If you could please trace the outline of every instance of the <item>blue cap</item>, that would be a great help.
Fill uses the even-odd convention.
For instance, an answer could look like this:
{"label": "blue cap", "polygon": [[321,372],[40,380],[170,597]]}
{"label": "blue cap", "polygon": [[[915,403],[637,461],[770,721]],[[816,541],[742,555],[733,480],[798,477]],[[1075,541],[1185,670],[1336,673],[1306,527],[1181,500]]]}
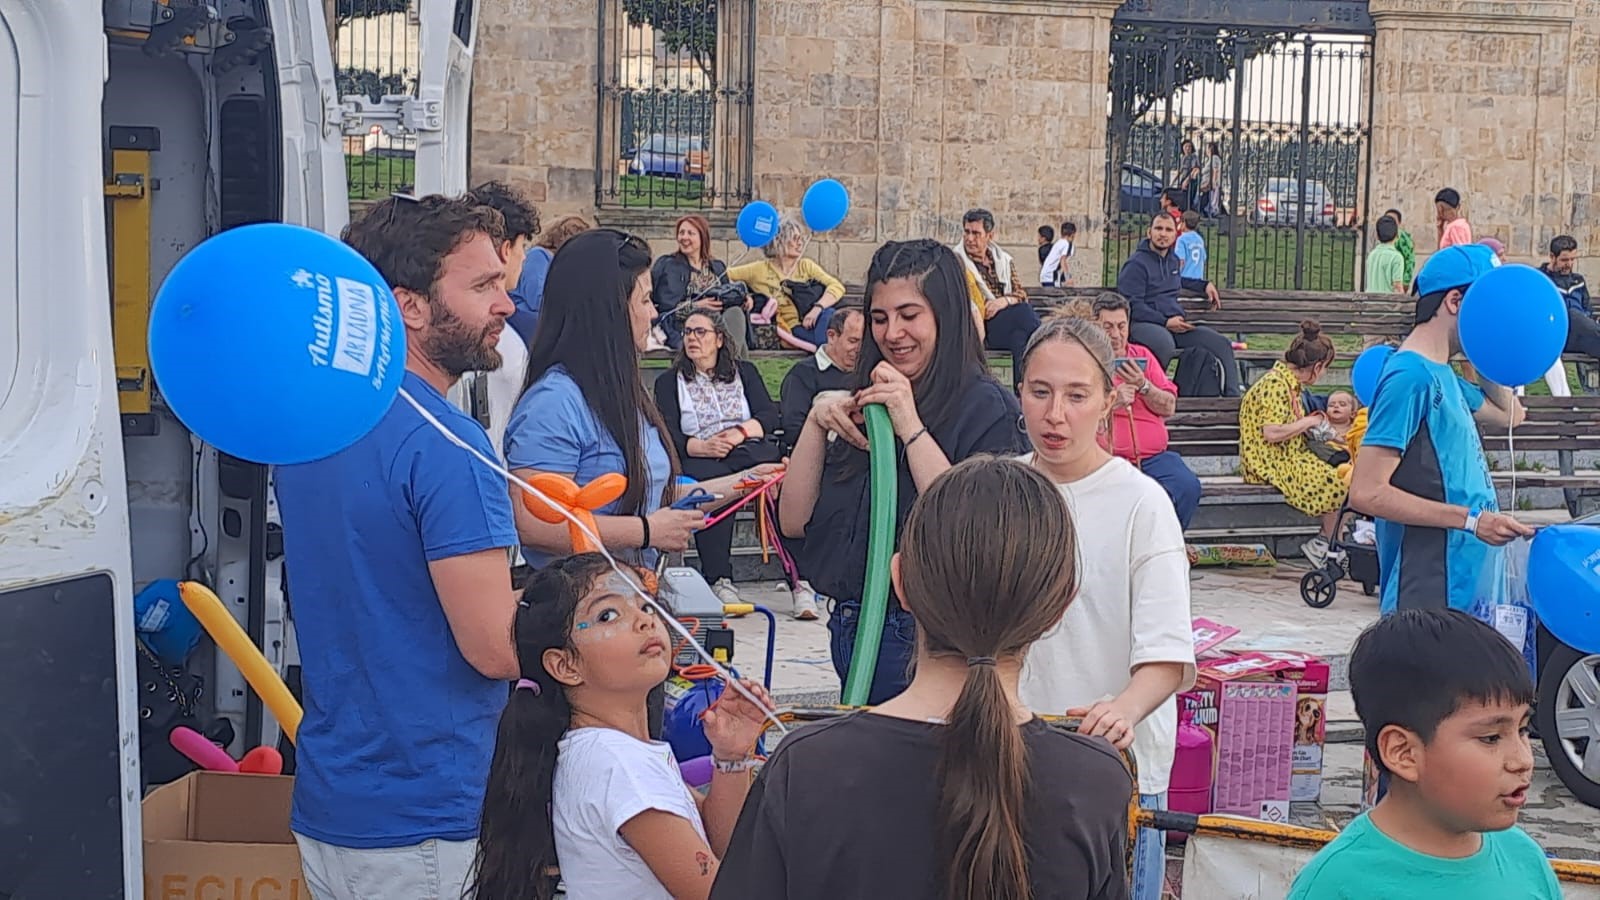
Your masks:
{"label": "blue cap", "polygon": [[1429,258],[1416,276],[1417,294],[1421,296],[1444,292],[1454,288],[1464,289],[1481,276],[1497,267],[1499,262],[1491,248],[1481,244],[1457,244],[1439,251]]}

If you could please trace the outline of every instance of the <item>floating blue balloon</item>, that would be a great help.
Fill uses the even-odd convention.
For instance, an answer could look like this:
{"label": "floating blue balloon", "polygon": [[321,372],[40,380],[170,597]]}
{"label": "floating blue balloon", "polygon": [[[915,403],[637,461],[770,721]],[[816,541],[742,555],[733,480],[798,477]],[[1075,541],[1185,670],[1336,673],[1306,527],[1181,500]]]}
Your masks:
{"label": "floating blue balloon", "polygon": [[1564,301],[1550,279],[1538,270],[1521,264],[1500,266],[1477,278],[1463,296],[1459,321],[1460,343],[1465,354],[1479,372],[1495,383],[1512,387],[1526,385],[1543,376],[1560,357],[1567,339],[1568,320]]}
{"label": "floating blue balloon", "polygon": [[773,205],[764,201],[753,201],[742,209],[736,221],[736,229],[741,240],[752,249],[759,249],[770,243],[776,235],[779,225],[779,214]]}
{"label": "floating blue balloon", "polygon": [[1600,653],[1600,526],[1569,523],[1541,528],[1533,540],[1528,563],[1528,589],[1538,619],[1555,637],[1582,653]]}
{"label": "floating blue balloon", "polygon": [[1385,365],[1395,351],[1393,347],[1385,345],[1377,345],[1364,350],[1358,357],[1352,367],[1351,381],[1354,392],[1359,402],[1364,406],[1370,406],[1376,398],[1376,391]]}
{"label": "floating blue balloon", "polygon": [[802,201],[801,211],[806,225],[814,232],[825,232],[833,229],[843,222],[849,210],[849,191],[835,179],[825,179],[813,183],[807,190]]}
{"label": "floating blue balloon", "polygon": [[219,450],[243,459],[270,464],[302,463],[332,455],[366,435],[385,415],[399,390],[405,366],[405,339],[397,302],[377,270],[352,248],[318,231],[285,224],[258,224],[227,230],[194,248],[171,270],[153,302],[148,334],[151,363],[161,395],[186,427]]}

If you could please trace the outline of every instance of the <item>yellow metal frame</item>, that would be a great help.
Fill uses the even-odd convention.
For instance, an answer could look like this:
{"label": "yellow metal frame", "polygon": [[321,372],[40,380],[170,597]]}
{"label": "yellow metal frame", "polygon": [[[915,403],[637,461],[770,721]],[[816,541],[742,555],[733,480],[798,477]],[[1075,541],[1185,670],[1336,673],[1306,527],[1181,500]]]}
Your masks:
{"label": "yellow metal frame", "polygon": [[112,250],[112,314],[115,365],[120,409],[123,414],[148,414],[151,410],[151,377],[147,340],[147,331],[151,301],[150,237],[151,233],[151,150],[114,149],[112,153],[112,173],[103,190],[110,202],[108,210],[111,226]]}

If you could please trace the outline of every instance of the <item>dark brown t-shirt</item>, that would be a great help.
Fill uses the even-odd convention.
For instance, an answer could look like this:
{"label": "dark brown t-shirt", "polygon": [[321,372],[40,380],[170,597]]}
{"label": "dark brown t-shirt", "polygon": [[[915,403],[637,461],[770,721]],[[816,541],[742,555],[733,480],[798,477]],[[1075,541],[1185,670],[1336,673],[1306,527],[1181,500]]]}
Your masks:
{"label": "dark brown t-shirt", "polygon": [[[939,900],[944,865],[935,857],[936,773],[942,725],[898,719],[863,712],[808,726],[785,738],[752,787],[710,896],[715,900]],[[1099,738],[1087,738],[1037,719],[1022,726],[1030,771],[1023,830],[1035,900],[1127,900],[1129,893],[1126,866],[1127,817],[1133,789],[1132,777],[1114,748]]]}

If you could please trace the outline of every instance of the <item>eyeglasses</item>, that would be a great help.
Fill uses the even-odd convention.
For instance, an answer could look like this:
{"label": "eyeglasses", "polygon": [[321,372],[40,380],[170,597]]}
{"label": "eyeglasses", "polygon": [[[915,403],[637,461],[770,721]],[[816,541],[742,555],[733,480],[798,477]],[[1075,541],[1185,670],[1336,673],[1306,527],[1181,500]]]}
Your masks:
{"label": "eyeglasses", "polygon": [[699,338],[703,338],[708,337],[716,333],[715,329],[701,326],[682,329],[685,336],[691,336]]}
{"label": "eyeglasses", "polygon": [[391,194],[391,199],[395,201],[391,206],[385,226],[385,231],[394,225],[395,217],[397,211],[404,203],[415,204],[420,203],[420,198],[412,194],[396,192]]}

